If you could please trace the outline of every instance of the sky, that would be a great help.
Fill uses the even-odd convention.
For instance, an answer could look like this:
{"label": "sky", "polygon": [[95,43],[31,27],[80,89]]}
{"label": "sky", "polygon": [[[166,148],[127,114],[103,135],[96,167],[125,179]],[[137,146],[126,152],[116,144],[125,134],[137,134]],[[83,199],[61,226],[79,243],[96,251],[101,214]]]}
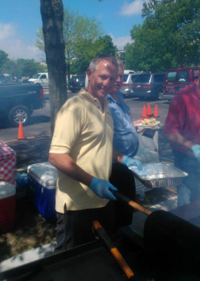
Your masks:
{"label": "sky", "polygon": [[[40,12],[40,0],[1,0],[0,17],[0,50],[5,51],[10,59],[24,58],[25,59],[34,59],[37,61],[42,61],[45,57],[40,50],[35,45],[37,36],[36,35],[38,28],[42,27],[42,22]],[[105,33],[111,36],[115,45],[120,51],[127,43],[131,43],[130,31],[134,25],[141,24],[143,20],[141,14],[143,3],[150,0],[105,0],[101,1],[95,0],[63,0],[64,8],[68,7],[72,11],[78,12],[80,14],[91,18],[95,18],[101,25]]]}

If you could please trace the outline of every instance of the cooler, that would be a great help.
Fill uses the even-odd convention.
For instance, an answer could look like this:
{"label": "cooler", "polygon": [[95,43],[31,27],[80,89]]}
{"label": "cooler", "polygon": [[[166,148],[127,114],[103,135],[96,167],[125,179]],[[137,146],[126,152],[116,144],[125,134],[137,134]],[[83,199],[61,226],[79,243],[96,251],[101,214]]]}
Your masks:
{"label": "cooler", "polygon": [[7,181],[0,181],[0,234],[5,233],[12,229],[15,223],[15,209],[16,201],[15,203],[16,190],[15,185],[14,185]]}
{"label": "cooler", "polygon": [[44,162],[42,163],[33,164],[29,166],[28,166],[27,170],[29,183],[28,184],[28,195],[35,205],[40,214],[47,220],[50,221],[56,221],[55,200],[56,184],[57,172],[56,168],[53,166],[48,162]]}

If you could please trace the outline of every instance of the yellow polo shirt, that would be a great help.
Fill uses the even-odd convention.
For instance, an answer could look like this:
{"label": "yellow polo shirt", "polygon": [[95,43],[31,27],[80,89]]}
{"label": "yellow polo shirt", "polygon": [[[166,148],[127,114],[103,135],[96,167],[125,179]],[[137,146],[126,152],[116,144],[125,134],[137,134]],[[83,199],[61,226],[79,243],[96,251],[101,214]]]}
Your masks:
{"label": "yellow polo shirt", "polygon": [[[104,112],[98,99],[94,97],[84,90],[80,90],[79,94],[69,99],[61,108],[56,118],[55,128],[50,149],[50,153],[66,153],[85,171],[91,175],[98,178],[108,180],[111,172],[112,160],[113,124],[107,101],[105,100]],[[67,210],[79,210],[104,207],[110,200],[100,198],[91,191],[89,187],[79,182],[72,179],[66,175],[59,171],[58,170],[56,197],[56,211],[62,213],[64,212],[64,205],[66,202]]]}

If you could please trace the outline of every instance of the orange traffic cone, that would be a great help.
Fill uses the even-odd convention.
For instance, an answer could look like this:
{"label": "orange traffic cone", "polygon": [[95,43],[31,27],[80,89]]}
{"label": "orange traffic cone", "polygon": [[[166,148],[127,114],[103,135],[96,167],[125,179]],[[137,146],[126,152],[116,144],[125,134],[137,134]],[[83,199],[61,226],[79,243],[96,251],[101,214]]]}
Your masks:
{"label": "orange traffic cone", "polygon": [[159,106],[155,105],[154,113],[154,117],[159,117],[158,111],[158,107]]}
{"label": "orange traffic cone", "polygon": [[145,104],[143,107],[143,111],[142,114],[141,119],[147,118],[146,108]]}
{"label": "orange traffic cone", "polygon": [[22,123],[19,123],[18,137],[18,139],[25,139],[24,133],[23,130]]}
{"label": "orange traffic cone", "polygon": [[147,107],[147,115],[148,117],[152,117],[153,116],[150,105],[148,102]]}

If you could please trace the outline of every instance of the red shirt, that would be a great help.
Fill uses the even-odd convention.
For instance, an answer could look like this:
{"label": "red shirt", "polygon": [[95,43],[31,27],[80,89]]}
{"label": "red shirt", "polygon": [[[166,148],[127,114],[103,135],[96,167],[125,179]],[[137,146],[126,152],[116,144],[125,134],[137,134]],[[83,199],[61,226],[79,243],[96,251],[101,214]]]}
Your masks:
{"label": "red shirt", "polygon": [[179,91],[175,96],[170,105],[168,115],[166,119],[165,124],[163,129],[163,133],[179,133],[183,136],[188,140],[192,141],[197,144],[200,144],[200,91],[196,83],[195,83]]}

